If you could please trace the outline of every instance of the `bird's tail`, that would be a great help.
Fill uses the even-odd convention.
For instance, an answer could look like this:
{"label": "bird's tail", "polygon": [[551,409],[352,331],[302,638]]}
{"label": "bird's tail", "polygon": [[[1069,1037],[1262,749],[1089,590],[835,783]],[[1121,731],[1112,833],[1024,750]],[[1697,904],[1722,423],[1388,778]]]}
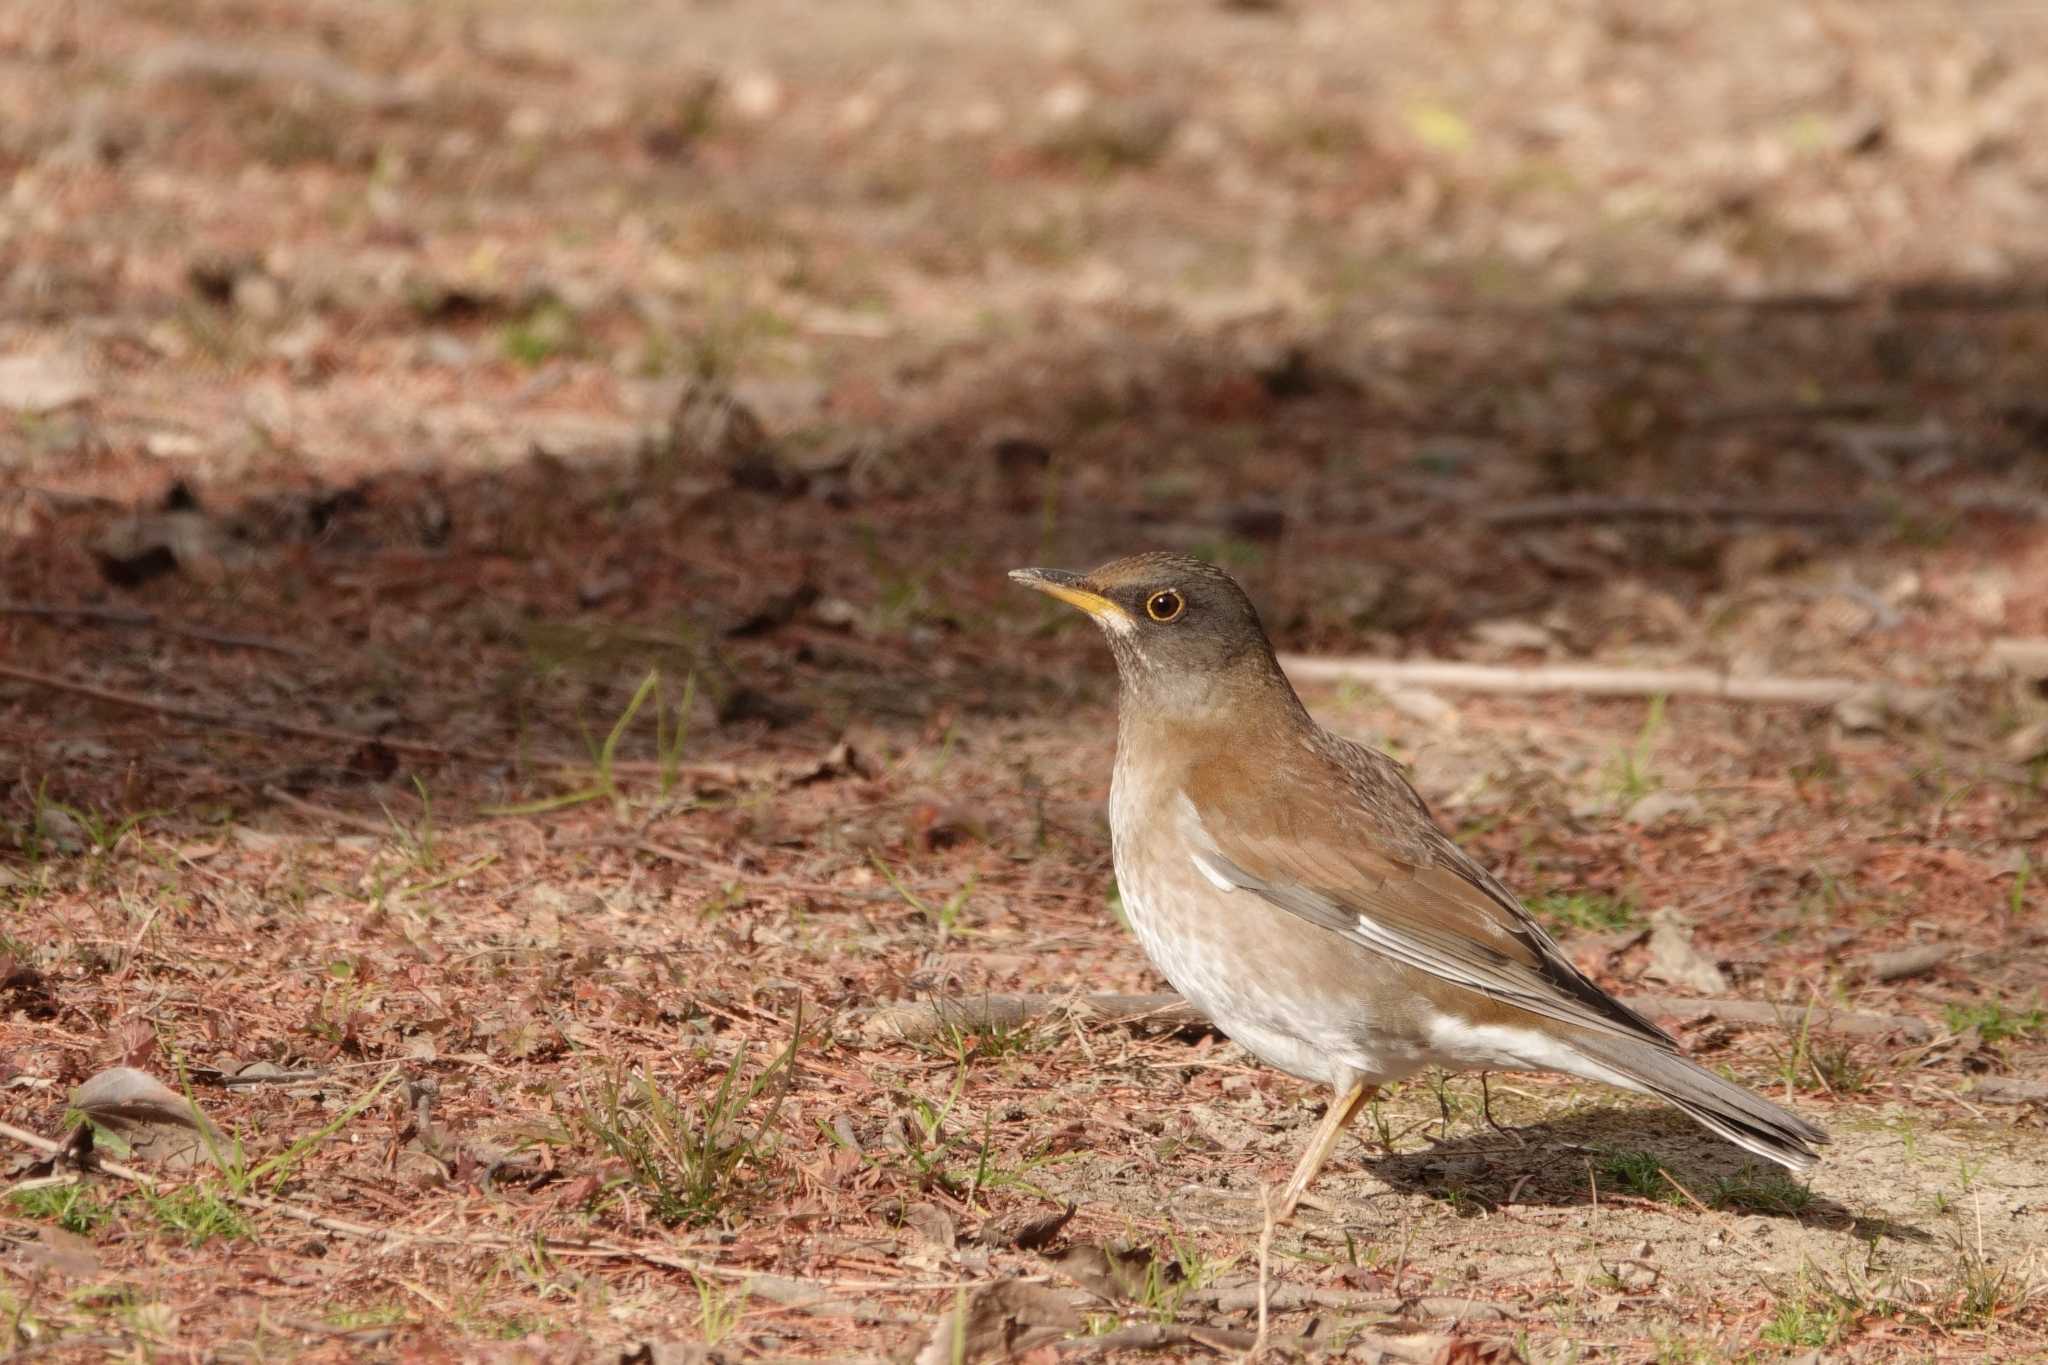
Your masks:
{"label": "bird's tail", "polygon": [[1615,1074],[1600,1079],[1626,1078],[1622,1083],[1664,1099],[1708,1129],[1744,1149],[1800,1173],[1818,1162],[1816,1147],[1829,1141],[1826,1132],[1790,1111],[1676,1053],[1646,1043],[1610,1035],[1582,1035],[1574,1040],[1575,1049],[1601,1070]]}

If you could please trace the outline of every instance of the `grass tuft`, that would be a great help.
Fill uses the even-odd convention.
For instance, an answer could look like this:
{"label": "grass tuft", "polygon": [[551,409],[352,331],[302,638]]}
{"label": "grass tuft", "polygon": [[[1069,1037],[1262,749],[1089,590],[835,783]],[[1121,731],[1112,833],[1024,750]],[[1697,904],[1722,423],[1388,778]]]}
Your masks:
{"label": "grass tuft", "polygon": [[1638,909],[1628,897],[1588,893],[1552,893],[1529,902],[1528,909],[1549,928],[1557,931],[1606,932],[1635,927],[1641,919]]}
{"label": "grass tuft", "polygon": [[[1776,1168],[1747,1167],[1733,1176],[1719,1178],[1706,1190],[1702,1201],[1712,1207],[1737,1212],[1786,1216],[1798,1215],[1811,1206],[1817,1197],[1812,1189]],[[1658,1202],[1676,1204],[1691,1202],[1685,1189],[1654,1154],[1634,1149],[1619,1149],[1607,1153],[1598,1172],[1602,1188]]]}
{"label": "grass tuft", "polygon": [[1709,1202],[1716,1207],[1740,1212],[1795,1217],[1810,1208],[1817,1197],[1811,1187],[1776,1167],[1750,1167],[1735,1175],[1717,1180],[1710,1191]]}
{"label": "grass tuft", "polygon": [[1607,1153],[1599,1169],[1602,1186],[1621,1193],[1658,1202],[1683,1203],[1683,1197],[1668,1178],[1659,1159],[1647,1152],[1631,1149],[1621,1149]]}
{"label": "grass tuft", "polygon": [[242,1239],[251,1236],[248,1223],[232,1204],[215,1191],[203,1185],[193,1185],[160,1192],[138,1191],[138,1197],[163,1226],[184,1236],[190,1245],[197,1247],[215,1239]]}
{"label": "grass tuft", "polygon": [[2048,1013],[2040,1008],[2025,1010],[2010,1010],[1996,1001],[1970,1005],[1952,1004],[1945,1008],[1946,1021],[1951,1031],[1959,1034],[1974,1028],[1985,1043],[1992,1044],[2015,1038],[2028,1038],[2042,1031],[2048,1023]]}
{"label": "grass tuft", "polygon": [[9,1195],[9,1203],[24,1217],[48,1221],[65,1230],[83,1236],[90,1235],[114,1216],[114,1206],[94,1193],[82,1183],[19,1190]]}
{"label": "grass tuft", "polygon": [[[789,1071],[800,1035],[799,1029],[783,1052],[751,1079],[745,1079],[746,1048],[739,1049],[710,1097],[696,1101],[666,1096],[646,1074],[606,1081],[594,1105],[587,1105],[571,1119],[574,1125],[627,1167],[627,1183],[642,1195],[655,1217],[667,1224],[703,1225],[729,1220],[743,1192],[745,1167],[761,1167],[781,1113],[781,1088],[777,1083]],[[775,1093],[766,1115],[748,1132],[743,1121],[749,1105],[772,1089]]]}
{"label": "grass tuft", "polygon": [[1849,1322],[1844,1304],[1831,1296],[1804,1294],[1797,1297],[1782,1299],[1777,1304],[1772,1317],[1760,1334],[1762,1340],[1770,1344],[1791,1347],[1823,1347],[1838,1343]]}

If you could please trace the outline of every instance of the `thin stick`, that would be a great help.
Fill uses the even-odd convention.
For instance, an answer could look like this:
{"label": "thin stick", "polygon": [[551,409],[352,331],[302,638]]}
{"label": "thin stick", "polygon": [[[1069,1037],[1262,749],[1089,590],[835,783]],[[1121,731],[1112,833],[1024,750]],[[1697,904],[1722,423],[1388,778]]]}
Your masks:
{"label": "thin stick", "polygon": [[266,785],[262,790],[265,797],[300,813],[326,822],[360,830],[383,837],[389,837],[394,833],[391,824],[304,800],[274,785]]}
{"label": "thin stick", "polygon": [[1387,660],[1367,658],[1327,658],[1288,654],[1280,656],[1280,664],[1296,681],[1321,682],[1349,681],[1396,687],[1437,687],[1497,694],[1565,693],[1616,697],[1691,696],[1726,701],[1825,707],[1868,693],[1908,711],[1931,704],[1937,693],[1845,678],[1802,679],[1767,676],[1735,676],[1708,669],[1637,669],[1579,665],[1509,667],[1440,660]]}
{"label": "thin stick", "polygon": [[50,620],[74,620],[114,626],[145,628],[218,646],[264,651],[296,658],[306,658],[306,652],[296,647],[262,637],[223,633],[167,620],[151,612],[131,609],[10,602],[0,601],[0,615],[24,616]]}
{"label": "thin stick", "polygon": [[[0,1135],[53,1156],[62,1153],[64,1144],[0,1121]],[[148,1176],[122,1164],[95,1158],[94,1168],[141,1186],[146,1191],[153,1191],[154,1183]]]}
{"label": "thin stick", "polygon": [[1711,1018],[1733,1024],[1826,1032],[1861,1037],[1896,1035],[1913,1042],[1925,1041],[1933,1036],[1931,1024],[1917,1017],[1815,1007],[1801,1011],[1766,1001],[1707,998],[1698,999],[1661,995],[1632,995],[1623,997],[1624,1003],[1643,1013],[1690,1021]]}
{"label": "thin stick", "polygon": [[1269,1282],[1271,1245],[1275,1228],[1275,1218],[1272,1203],[1272,1191],[1270,1185],[1261,1183],[1261,1198],[1263,1221],[1259,1247],[1258,1326],[1254,1343],[1244,1356],[1247,1361],[1258,1359],[1266,1347],[1269,1337]]}
{"label": "thin stick", "polygon": [[263,734],[279,734],[356,746],[378,743],[394,751],[453,757],[456,752],[443,745],[394,737],[361,735],[324,727],[274,720],[234,716],[92,685],[6,664],[0,664],[0,676],[132,709],[148,711],[216,728]]}
{"label": "thin stick", "polygon": [[1997,1104],[2048,1104],[2048,1081],[2008,1077],[1987,1076],[1980,1079],[1968,1093],[1969,1098]]}
{"label": "thin stick", "polygon": [[1698,1210],[1726,1226],[1730,1220],[1720,1212],[1704,1203],[1695,1194],[1668,1171],[1660,1166],[1659,1173],[1665,1181]]}
{"label": "thin stick", "polygon": [[1412,1209],[1404,1215],[1403,1239],[1394,1274],[1391,1281],[1391,1291],[1396,1298],[1402,1297],[1401,1284],[1408,1262],[1408,1258],[1412,1243],[1414,1224]]}
{"label": "thin stick", "polygon": [[1014,1028],[1069,1011],[1088,1021],[1128,1025],[1148,1024],[1171,1030],[1210,1027],[1207,1019],[1177,994],[1137,995],[1048,993],[1041,994],[952,997],[878,1007],[860,1020],[861,1035],[873,1039],[896,1038],[914,1042],[928,1041],[953,1028],[970,1031]]}
{"label": "thin stick", "polygon": [[612,849],[639,853],[667,861],[694,867],[703,863],[705,858],[665,844],[645,839],[614,837],[595,837],[553,842],[549,846],[551,850]]}
{"label": "thin stick", "polygon": [[1664,498],[1558,497],[1515,503],[1481,512],[1479,520],[1488,526],[1504,528],[1622,520],[1740,520],[1787,523],[1870,521],[1876,517],[1874,510],[1862,506]]}
{"label": "thin stick", "polygon": [[[487,750],[476,750],[388,735],[366,735],[319,726],[263,718],[235,716],[88,684],[8,664],[0,664],[0,678],[7,678],[124,707],[159,714],[218,729],[266,735],[285,735],[356,747],[379,745],[393,751],[455,760],[519,766],[524,765],[559,769],[582,766],[578,761],[524,756]],[[676,774],[705,777],[734,784],[769,773],[751,774],[723,764],[664,764],[656,761],[618,760],[611,765],[614,772],[641,775]]]}
{"label": "thin stick", "polygon": [[[764,1272],[706,1262],[650,1248],[590,1240],[513,1237],[484,1234],[457,1235],[408,1232],[402,1229],[384,1228],[325,1215],[285,1201],[230,1193],[221,1195],[228,1202],[253,1211],[277,1214],[327,1231],[397,1245],[424,1243],[498,1252],[538,1246],[550,1254],[625,1260],[719,1278],[744,1281],[761,1276]],[[812,1281],[823,1288],[866,1291],[915,1292],[966,1287],[986,1281],[954,1279],[941,1281],[830,1280]],[[148,1175],[133,1168],[95,1155],[89,1169],[135,1184],[153,1194],[157,1183]],[[62,1153],[65,1145],[0,1121],[0,1135],[54,1157]],[[1050,1276],[1022,1277],[1036,1284]]]}
{"label": "thin stick", "polygon": [[[974,1030],[1016,1027],[1070,1010],[1086,1021],[1130,1026],[1151,1025],[1174,1030],[1209,1028],[1208,1020],[1177,994],[1165,993],[1151,995],[1047,993],[940,998],[879,1006],[858,1017],[864,1035],[873,1038],[899,1038],[916,1043],[940,1036],[949,1027]],[[1921,1018],[1827,1008],[1795,1011],[1768,1001],[1639,994],[1620,997],[1624,1003],[1641,1012],[1689,1022],[1709,1018],[1743,1026],[1809,1030],[1861,1037],[1899,1036],[1909,1041],[1924,1041],[1934,1035],[1931,1025]]]}

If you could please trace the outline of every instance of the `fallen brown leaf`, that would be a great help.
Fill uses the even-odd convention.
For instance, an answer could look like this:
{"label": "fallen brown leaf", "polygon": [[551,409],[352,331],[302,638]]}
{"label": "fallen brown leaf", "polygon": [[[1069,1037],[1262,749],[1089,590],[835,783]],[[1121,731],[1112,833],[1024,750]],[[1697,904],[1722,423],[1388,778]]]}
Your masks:
{"label": "fallen brown leaf", "polygon": [[939,1318],[928,1341],[915,1358],[915,1365],[962,1365],[966,1362],[1013,1361],[1080,1328],[1082,1319],[1073,1305],[1057,1292],[1016,1279],[996,1281],[961,1292],[954,1307]]}
{"label": "fallen brown leaf", "polygon": [[99,1259],[91,1243],[82,1237],[58,1227],[46,1226],[40,1230],[38,1243],[26,1247],[23,1254],[29,1264],[72,1278],[83,1279],[98,1275],[100,1268]]}
{"label": "fallen brown leaf", "polygon": [[218,1130],[192,1102],[140,1069],[122,1066],[100,1072],[72,1091],[70,1107],[86,1115],[96,1126],[126,1142],[135,1158],[158,1162],[175,1169],[189,1168],[204,1162],[218,1162],[217,1153],[224,1141]]}

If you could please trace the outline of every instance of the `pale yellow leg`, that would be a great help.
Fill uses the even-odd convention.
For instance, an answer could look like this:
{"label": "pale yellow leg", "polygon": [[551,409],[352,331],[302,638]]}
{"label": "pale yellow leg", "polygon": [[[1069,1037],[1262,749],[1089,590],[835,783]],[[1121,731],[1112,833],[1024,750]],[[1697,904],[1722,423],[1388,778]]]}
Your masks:
{"label": "pale yellow leg", "polygon": [[1290,1218],[1297,1204],[1328,1159],[1345,1130],[1358,1113],[1377,1093],[1378,1087],[1359,1080],[1334,1093],[1332,1101],[1280,1198],[1275,1215],[1280,1222]]}

